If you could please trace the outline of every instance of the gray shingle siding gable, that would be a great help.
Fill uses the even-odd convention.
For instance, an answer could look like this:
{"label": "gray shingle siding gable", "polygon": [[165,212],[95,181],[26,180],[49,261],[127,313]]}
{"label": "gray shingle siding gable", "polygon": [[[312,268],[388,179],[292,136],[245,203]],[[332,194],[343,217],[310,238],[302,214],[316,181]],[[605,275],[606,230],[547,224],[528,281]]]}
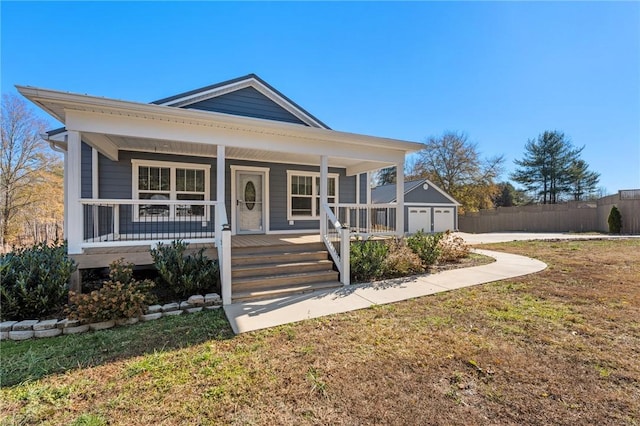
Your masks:
{"label": "gray shingle siding gable", "polygon": [[405,194],[405,203],[409,203],[413,202],[420,203],[437,203],[452,204],[451,200],[446,197],[441,193],[435,189],[430,185],[426,192],[421,184]]}
{"label": "gray shingle siding gable", "polygon": [[183,108],[189,109],[193,109],[237,115],[242,116],[307,125],[305,123],[292,114],[252,87],[247,87],[242,89],[223,95],[184,106]]}

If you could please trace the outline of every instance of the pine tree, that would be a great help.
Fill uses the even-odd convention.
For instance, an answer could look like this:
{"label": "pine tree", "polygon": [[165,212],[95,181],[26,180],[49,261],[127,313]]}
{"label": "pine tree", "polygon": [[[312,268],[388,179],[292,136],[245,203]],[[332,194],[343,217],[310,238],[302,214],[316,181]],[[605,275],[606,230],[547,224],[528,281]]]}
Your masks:
{"label": "pine tree", "polygon": [[599,173],[588,170],[588,165],[584,160],[578,159],[572,163],[569,169],[569,190],[575,201],[579,201],[596,192],[600,175]]}
{"label": "pine tree", "polygon": [[397,173],[396,167],[387,167],[389,168],[384,168],[379,171],[376,178],[377,182],[377,185],[382,185],[396,183]]}
{"label": "pine tree", "polygon": [[[599,177],[597,173],[588,171],[586,163],[579,158],[584,147],[576,149],[561,131],[546,131],[534,139],[529,139],[525,145],[525,153],[523,159],[513,161],[520,167],[510,176],[512,180],[521,184],[544,204],[555,204],[561,200],[562,194],[576,195],[576,183],[582,187],[588,182],[584,181],[588,176],[589,186],[595,186]],[[591,183],[595,177],[595,183]],[[578,192],[583,192],[582,188]]]}

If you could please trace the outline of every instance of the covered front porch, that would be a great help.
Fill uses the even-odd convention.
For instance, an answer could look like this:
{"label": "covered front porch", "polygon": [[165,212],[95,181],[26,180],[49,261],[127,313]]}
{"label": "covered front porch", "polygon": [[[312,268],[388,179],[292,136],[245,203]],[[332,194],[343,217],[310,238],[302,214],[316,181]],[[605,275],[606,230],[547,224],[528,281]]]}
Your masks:
{"label": "covered front porch", "polygon": [[[65,153],[65,230],[70,254],[78,256],[102,248],[148,246],[179,239],[192,243],[215,246],[221,269],[223,303],[230,303],[232,280],[231,252],[235,244],[264,244],[272,238],[284,240],[302,232],[324,244],[339,271],[341,284],[349,284],[349,242],[353,236],[402,235],[404,230],[403,166],[406,153],[419,149],[418,144],[254,118],[129,102],[29,88],[18,88],[22,93],[67,124],[65,130],[48,136],[48,142]],[[381,168],[397,166],[397,201],[390,204],[371,204],[370,191],[372,173]]]}

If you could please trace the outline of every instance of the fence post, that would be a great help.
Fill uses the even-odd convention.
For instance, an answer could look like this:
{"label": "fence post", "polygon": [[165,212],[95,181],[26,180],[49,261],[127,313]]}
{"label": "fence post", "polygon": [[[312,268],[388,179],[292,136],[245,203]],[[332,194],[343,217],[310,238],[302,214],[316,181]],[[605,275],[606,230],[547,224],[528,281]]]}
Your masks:
{"label": "fence post", "polygon": [[220,248],[222,256],[218,255],[221,262],[220,267],[221,283],[221,289],[223,305],[229,305],[232,301],[232,289],[231,266],[231,230],[229,224],[222,225],[221,247]]}
{"label": "fence post", "polygon": [[341,273],[340,280],[343,285],[350,285],[350,232],[349,228],[342,228],[340,231],[340,253],[341,269]]}

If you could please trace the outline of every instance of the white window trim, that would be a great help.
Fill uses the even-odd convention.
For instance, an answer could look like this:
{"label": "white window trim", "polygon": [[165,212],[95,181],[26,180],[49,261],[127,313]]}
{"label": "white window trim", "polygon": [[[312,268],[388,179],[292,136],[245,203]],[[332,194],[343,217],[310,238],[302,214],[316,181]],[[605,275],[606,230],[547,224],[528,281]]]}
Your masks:
{"label": "white window trim", "polygon": [[[184,191],[176,191],[176,169],[180,169],[203,170],[205,183],[204,194],[204,201],[210,201],[210,175],[211,165],[198,163],[187,163],[163,161],[132,159],[132,198],[138,201],[139,197],[138,181],[139,167],[161,167],[170,169],[170,179],[169,200],[173,201],[177,201],[177,194]],[[176,221],[175,209],[171,208],[169,217],[145,218],[139,218],[139,205],[133,209],[133,222],[143,222],[151,220],[158,221]],[[209,209],[205,207],[205,217],[194,216],[192,220],[199,220],[210,221],[210,216]],[[187,204],[189,200],[182,200]]]}
{"label": "white window trim", "polygon": [[[320,173],[318,172],[291,170],[287,170],[287,220],[290,221],[319,220],[320,216],[315,216],[316,208],[316,199],[321,195],[317,193],[312,194],[312,216],[294,216],[291,212],[292,207],[291,202],[291,176],[307,176],[320,178]],[[335,204],[339,203],[339,174],[333,173],[329,173],[326,177],[335,179]],[[312,186],[314,192],[316,191],[315,179]]]}

